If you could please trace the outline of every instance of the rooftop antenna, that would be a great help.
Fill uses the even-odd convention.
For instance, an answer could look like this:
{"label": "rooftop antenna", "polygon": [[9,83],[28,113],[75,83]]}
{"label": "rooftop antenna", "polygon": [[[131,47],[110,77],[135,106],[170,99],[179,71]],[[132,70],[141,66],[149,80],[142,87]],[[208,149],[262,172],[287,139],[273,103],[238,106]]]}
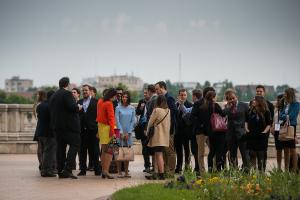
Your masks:
{"label": "rooftop antenna", "polygon": [[178,82],[181,83],[181,53],[179,53],[179,73]]}

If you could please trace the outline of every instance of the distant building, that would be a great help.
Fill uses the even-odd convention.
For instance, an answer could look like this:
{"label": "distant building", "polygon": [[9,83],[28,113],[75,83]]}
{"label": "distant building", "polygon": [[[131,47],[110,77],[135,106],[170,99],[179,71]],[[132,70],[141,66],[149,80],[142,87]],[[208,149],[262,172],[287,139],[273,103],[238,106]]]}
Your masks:
{"label": "distant building", "polygon": [[[254,95],[256,92],[256,86],[258,85],[236,85],[235,88],[235,90],[242,92],[240,93],[245,93],[249,91],[250,90]],[[267,93],[273,93],[271,94],[275,93],[275,91],[274,86],[272,86],[264,85],[266,91],[264,92]]]}
{"label": "distant building", "polygon": [[111,87],[115,87],[120,83],[121,83],[127,86],[129,90],[136,91],[142,90],[144,84],[141,78],[131,75],[130,76],[126,75],[114,75],[112,76],[100,76],[87,78],[83,79],[82,84],[88,84],[94,86],[98,91],[102,91],[107,88]]}
{"label": "distant building", "polygon": [[214,88],[217,94],[219,94],[222,88],[226,86],[226,83],[224,82],[217,82],[213,84],[213,88]]}
{"label": "distant building", "polygon": [[189,93],[192,93],[192,89],[193,90],[196,88],[197,84],[197,82],[175,82],[174,84],[176,85],[177,84],[181,86],[186,89]]}
{"label": "distant building", "polygon": [[6,79],[5,82],[5,91],[8,92],[26,92],[29,88],[33,87],[33,80],[29,79],[20,79],[19,76],[14,76],[10,79]]}

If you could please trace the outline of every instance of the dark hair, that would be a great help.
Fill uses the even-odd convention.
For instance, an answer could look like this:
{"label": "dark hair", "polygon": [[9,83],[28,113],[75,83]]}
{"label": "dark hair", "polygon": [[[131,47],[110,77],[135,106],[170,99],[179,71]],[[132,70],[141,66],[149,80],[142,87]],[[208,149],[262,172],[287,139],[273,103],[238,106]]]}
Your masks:
{"label": "dark hair", "polygon": [[264,90],[262,91],[265,91],[265,87],[262,85],[258,85],[257,84],[256,89],[260,88]]}
{"label": "dark hair", "polygon": [[70,82],[70,79],[67,77],[62,77],[59,81],[59,88],[64,88],[68,86]]}
{"label": "dark hair", "polygon": [[112,98],[117,95],[117,92],[115,88],[110,88],[109,90],[108,88],[104,95],[103,100],[104,101],[108,101]]}
{"label": "dark hair", "polygon": [[236,91],[234,89],[230,88],[229,88],[226,90],[224,95],[226,100],[228,100],[228,96],[232,94],[236,95]]}
{"label": "dark hair", "polygon": [[41,90],[36,93],[39,95],[39,96],[37,100],[38,102],[42,102],[42,101],[46,100],[46,92]]}
{"label": "dark hair", "polygon": [[[77,88],[75,88],[71,89],[74,90],[80,95],[81,93],[79,89]],[[83,85],[82,87],[84,87]]]}
{"label": "dark hair", "polygon": [[104,97],[108,90],[109,89],[104,89],[102,93],[103,97]]}
{"label": "dark hair", "polygon": [[160,81],[155,84],[156,86],[158,84],[160,88],[165,88],[163,89],[167,90],[167,87],[165,82],[164,81]]}
{"label": "dark hair", "polygon": [[164,108],[164,109],[168,108],[167,100],[165,96],[163,95],[158,95],[158,98],[157,96],[155,107],[158,108]]}
{"label": "dark hair", "polygon": [[202,98],[202,91],[199,89],[195,89],[192,91],[192,95],[195,96],[196,96],[197,100],[198,99]]}
{"label": "dark hair", "polygon": [[178,94],[180,94],[182,92],[187,92],[187,90],[183,88],[181,89],[179,89]]}
{"label": "dark hair", "polygon": [[277,97],[277,101],[276,105],[278,110],[281,111],[284,107],[284,100],[283,96],[284,98],[283,94],[279,94]]}
{"label": "dark hair", "polygon": [[86,84],[85,84],[81,86],[83,87],[81,88],[86,87],[88,87],[90,91],[92,87],[90,85]]}
{"label": "dark hair", "polygon": [[50,100],[51,96],[56,92],[53,90],[51,90],[47,92],[47,100]]}
{"label": "dark hair", "polygon": [[212,87],[206,87],[205,89],[204,87],[203,93],[203,97],[206,97],[206,94],[210,91],[214,91],[215,93],[215,89]]}
{"label": "dark hair", "polygon": [[125,95],[127,95],[128,99],[127,97],[127,105],[130,105],[131,101],[130,93],[128,91],[124,91],[122,94],[121,99],[121,103],[123,106],[123,102],[122,97]]}
{"label": "dark hair", "polygon": [[213,98],[217,97],[216,96],[216,92],[214,91],[208,91],[205,96],[206,103],[207,102],[212,102]]}
{"label": "dark hair", "polygon": [[285,96],[286,94],[285,101],[288,103],[292,103],[296,101],[295,91],[294,88],[289,88],[285,89]]}
{"label": "dark hair", "polygon": [[92,90],[96,95],[97,93],[97,89],[95,87],[91,86],[90,85],[90,90]]}
{"label": "dark hair", "polygon": [[155,86],[153,84],[149,84],[147,87],[147,90],[151,92],[151,93],[155,93]]}

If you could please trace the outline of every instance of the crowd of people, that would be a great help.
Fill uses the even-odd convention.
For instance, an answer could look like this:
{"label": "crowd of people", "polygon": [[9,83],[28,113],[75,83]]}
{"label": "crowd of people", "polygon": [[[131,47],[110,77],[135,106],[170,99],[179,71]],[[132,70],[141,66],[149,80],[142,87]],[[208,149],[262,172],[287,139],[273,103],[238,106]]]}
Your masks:
{"label": "crowd of people", "polygon": [[[299,107],[293,88],[287,88],[283,94],[278,95],[275,109],[273,104],[265,99],[265,88],[261,85],[256,86],[256,94],[249,104],[238,100],[236,93],[233,89],[227,89],[224,96],[225,104],[221,107],[216,101],[216,90],[212,87],[208,87],[203,90],[198,89],[192,90],[192,103],[187,99],[188,91],[183,88],[179,90],[176,99],[170,95],[165,82],[161,81],[147,86],[144,90],[144,98],[139,101],[136,109],[131,103],[130,92],[112,88],[103,91],[102,98],[96,99],[97,89],[85,83],[80,90],[76,88],[70,89],[70,81],[68,77],[64,77],[59,80],[59,90],[46,93],[42,91],[38,92],[38,103],[34,106],[37,119],[37,125],[34,140],[38,141],[38,156],[40,173],[42,177],[77,178],[77,176],[85,176],[88,170],[93,170],[95,175],[110,179],[117,178],[109,173],[112,162],[115,158],[115,146],[132,148],[133,142],[133,135],[141,141],[144,161],[144,172],[149,174],[144,177],[151,180],[165,180],[165,173],[180,174],[185,169],[191,168],[191,156],[194,160],[194,171],[200,176],[205,172],[220,171],[228,166],[248,172],[252,168],[257,169],[262,172],[266,171],[269,134],[274,134],[277,156],[277,168],[282,170],[282,150],[284,154],[284,170],[296,171],[298,159],[296,148],[297,139],[296,130]],[[115,161],[117,168],[118,178],[130,178],[129,160]],[[288,139],[281,138],[281,129],[287,125],[293,128],[293,137]],[[72,172],[76,167],[76,158],[77,154],[79,159],[79,172],[76,177]],[[205,167],[205,152],[208,148],[207,165]],[[242,163],[238,163],[238,148],[242,159]]]}

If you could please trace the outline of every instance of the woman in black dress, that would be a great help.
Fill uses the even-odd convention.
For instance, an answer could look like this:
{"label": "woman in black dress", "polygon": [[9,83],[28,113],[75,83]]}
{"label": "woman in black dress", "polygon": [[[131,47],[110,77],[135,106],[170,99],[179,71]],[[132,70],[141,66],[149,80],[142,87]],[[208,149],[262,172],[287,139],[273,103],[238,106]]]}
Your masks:
{"label": "woman in black dress", "polygon": [[249,110],[248,114],[246,118],[245,128],[248,136],[247,146],[249,150],[250,154],[250,159],[252,167],[256,169],[256,163],[259,170],[264,172],[264,166],[263,164],[264,160],[264,156],[267,150],[268,136],[269,131],[272,123],[271,119],[271,115],[267,105],[266,101],[263,97],[259,96],[255,96],[255,98]]}

